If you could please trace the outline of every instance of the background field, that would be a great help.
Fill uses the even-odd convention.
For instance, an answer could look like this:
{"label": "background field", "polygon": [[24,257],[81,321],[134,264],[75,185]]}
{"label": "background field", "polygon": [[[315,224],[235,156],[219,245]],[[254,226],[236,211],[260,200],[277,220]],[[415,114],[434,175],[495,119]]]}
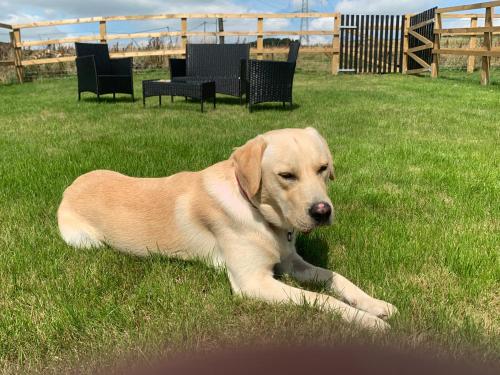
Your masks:
{"label": "background field", "polygon": [[[466,77],[463,73],[445,72],[440,80],[396,75],[335,77],[320,73],[302,72],[296,78],[294,111],[266,105],[250,114],[233,99],[221,98],[217,109],[200,115],[198,104],[179,99],[160,108],[152,97],[144,110],[140,101],[131,104],[126,96],[98,104],[90,93],[79,104],[76,100],[76,80],[71,78],[0,87],[0,367],[4,372],[60,370],[76,365],[88,370],[102,359],[126,353],[142,356],[186,349],[201,349],[257,341],[266,343],[315,341],[333,343],[359,338],[383,343],[400,342],[402,346],[437,345],[453,355],[474,351],[480,358],[498,359],[500,350],[500,266],[499,259],[500,179],[499,156],[500,125],[500,73],[496,71],[489,87],[480,87],[478,76]],[[274,306],[232,296],[226,276],[199,263],[156,258],[138,259],[106,249],[85,251],[70,248],[59,238],[55,216],[62,191],[80,174],[103,167],[136,176],[163,176],[183,170],[198,170],[229,156],[233,147],[262,132],[275,128],[315,126],[327,139],[335,157],[337,179],[329,188],[338,215],[335,224],[298,240],[302,254],[314,263],[331,267],[371,293],[396,305],[401,313],[390,322],[394,329],[385,337],[375,337],[343,324],[334,316],[306,307]],[[165,73],[136,74],[137,98],[142,78],[164,77]]]}

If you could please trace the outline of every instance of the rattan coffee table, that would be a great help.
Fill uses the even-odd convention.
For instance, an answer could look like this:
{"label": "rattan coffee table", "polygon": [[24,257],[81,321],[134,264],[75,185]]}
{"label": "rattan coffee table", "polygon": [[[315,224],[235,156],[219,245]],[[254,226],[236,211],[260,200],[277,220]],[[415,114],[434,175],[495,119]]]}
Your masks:
{"label": "rattan coffee table", "polygon": [[162,96],[170,96],[172,103],[174,96],[183,96],[187,99],[188,97],[200,100],[201,104],[201,112],[203,112],[203,105],[205,100],[212,99],[214,108],[216,107],[216,102],[215,81],[179,81],[157,80],[145,80],[142,82],[143,94],[143,104],[145,107],[146,99],[147,97],[158,96],[159,100],[159,106],[161,106],[161,102]]}

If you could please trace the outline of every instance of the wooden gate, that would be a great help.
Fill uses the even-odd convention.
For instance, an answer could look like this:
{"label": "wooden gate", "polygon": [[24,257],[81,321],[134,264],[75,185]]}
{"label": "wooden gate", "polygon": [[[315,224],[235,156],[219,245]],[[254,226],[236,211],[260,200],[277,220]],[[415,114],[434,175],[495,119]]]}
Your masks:
{"label": "wooden gate", "polygon": [[411,17],[408,32],[408,67],[407,74],[416,74],[425,72],[429,72],[432,61],[432,49],[433,49],[435,13],[437,7],[427,10]]}
{"label": "wooden gate", "polygon": [[376,73],[380,74],[396,72],[402,72],[403,49],[405,17],[401,15],[341,15],[340,38],[340,58],[339,72],[364,73]]}

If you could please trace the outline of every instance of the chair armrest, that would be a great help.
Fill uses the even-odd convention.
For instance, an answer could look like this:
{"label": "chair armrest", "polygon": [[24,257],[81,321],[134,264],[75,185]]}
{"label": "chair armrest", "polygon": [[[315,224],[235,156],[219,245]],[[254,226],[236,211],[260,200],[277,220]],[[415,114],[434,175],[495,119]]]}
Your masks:
{"label": "chair armrest", "polygon": [[77,75],[79,82],[93,82],[96,86],[97,78],[96,66],[95,63],[94,56],[84,56],[80,57],[77,57],[75,61],[77,69]]}
{"label": "chair armrest", "polygon": [[133,60],[132,56],[127,58],[118,58],[110,59],[111,65],[111,70],[113,75],[132,75],[133,64]]}
{"label": "chair armrest", "polygon": [[274,82],[278,84],[292,84],[296,64],[282,61],[270,61],[249,59],[247,66],[247,76],[249,81],[256,81],[265,80]]}
{"label": "chair armrest", "polygon": [[77,73],[78,87],[79,92],[88,91],[96,92],[98,88],[97,76],[95,63],[94,56],[82,56],[76,58],[75,62],[76,62]]}
{"label": "chair armrest", "polygon": [[87,77],[96,77],[96,68],[95,63],[94,56],[84,56],[76,58],[77,76],[82,78]]}
{"label": "chair armrest", "polygon": [[176,77],[182,77],[186,76],[186,59],[169,58],[169,68],[170,66],[171,79],[175,78]]}

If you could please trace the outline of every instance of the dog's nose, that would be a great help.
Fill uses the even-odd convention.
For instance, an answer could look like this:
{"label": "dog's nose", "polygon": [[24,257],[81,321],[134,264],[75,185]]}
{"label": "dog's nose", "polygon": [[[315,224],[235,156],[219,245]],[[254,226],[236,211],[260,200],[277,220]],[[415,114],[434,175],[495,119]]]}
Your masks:
{"label": "dog's nose", "polygon": [[312,205],[309,211],[310,216],[317,222],[320,223],[324,223],[328,221],[331,215],[332,209],[330,205],[326,202],[319,202]]}

